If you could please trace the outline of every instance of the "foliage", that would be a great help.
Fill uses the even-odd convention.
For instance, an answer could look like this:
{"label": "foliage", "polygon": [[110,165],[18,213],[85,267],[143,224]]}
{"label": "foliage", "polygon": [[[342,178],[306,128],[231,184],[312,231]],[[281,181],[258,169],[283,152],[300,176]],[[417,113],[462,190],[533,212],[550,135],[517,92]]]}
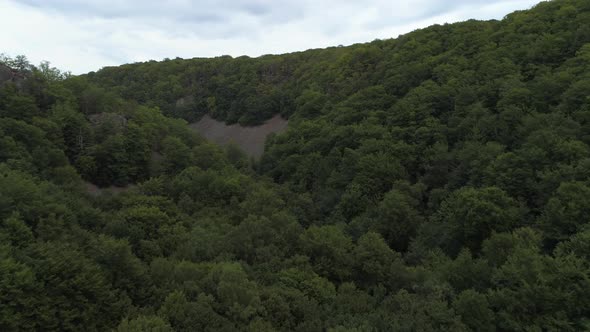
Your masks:
{"label": "foliage", "polygon": [[[34,67],[23,57],[0,56],[0,63],[16,77],[0,84],[0,330],[87,331],[513,331],[580,331],[590,329],[590,146],[590,30],[590,6],[583,0],[555,0],[509,15],[500,21],[473,21],[429,27],[389,40],[275,56],[154,61],[108,68],[74,78],[44,63]],[[287,132],[269,138],[261,161],[249,162],[234,145],[223,149],[205,141],[186,124],[204,114],[232,123],[257,124],[279,113],[290,119]]]}

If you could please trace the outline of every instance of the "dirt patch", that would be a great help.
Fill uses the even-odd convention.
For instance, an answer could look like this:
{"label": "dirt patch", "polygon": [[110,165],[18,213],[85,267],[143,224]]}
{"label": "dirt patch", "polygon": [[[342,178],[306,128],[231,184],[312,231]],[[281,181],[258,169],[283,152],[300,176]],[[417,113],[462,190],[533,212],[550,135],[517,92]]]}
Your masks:
{"label": "dirt patch", "polygon": [[101,188],[89,182],[84,182],[85,186],[86,192],[92,196],[98,196],[106,192],[109,192],[113,194],[120,194],[118,193],[126,192],[135,187],[134,185],[129,185],[125,187],[121,187],[111,186],[107,188]]}
{"label": "dirt patch", "polygon": [[258,126],[246,127],[240,126],[239,124],[227,125],[223,122],[214,119],[206,114],[200,121],[190,124],[190,127],[194,129],[207,139],[218,144],[223,145],[233,142],[245,152],[250,157],[258,158],[263,154],[264,150],[265,141],[268,135],[272,133],[279,133],[285,131],[288,125],[288,120],[284,119],[278,114],[263,124]]}

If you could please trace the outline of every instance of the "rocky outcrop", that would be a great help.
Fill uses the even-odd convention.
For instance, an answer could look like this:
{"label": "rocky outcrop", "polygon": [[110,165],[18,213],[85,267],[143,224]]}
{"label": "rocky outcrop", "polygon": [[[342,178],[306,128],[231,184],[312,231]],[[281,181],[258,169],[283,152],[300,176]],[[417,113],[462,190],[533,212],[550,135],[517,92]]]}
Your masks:
{"label": "rocky outcrop", "polygon": [[11,68],[3,64],[0,64],[0,86],[1,86],[8,83],[14,83],[18,86],[21,86],[20,85],[24,79],[24,75],[18,71]]}
{"label": "rocky outcrop", "polygon": [[127,123],[127,119],[122,115],[114,113],[98,113],[87,116],[89,120],[93,126],[99,126],[107,124],[114,127],[118,130],[121,130],[126,127]]}
{"label": "rocky outcrop", "polygon": [[8,67],[4,65],[0,64],[0,85],[4,84],[7,81],[11,81],[13,76],[11,68]]}
{"label": "rocky outcrop", "polygon": [[263,153],[267,136],[272,133],[279,133],[285,131],[288,125],[288,120],[285,119],[278,115],[270,119],[263,124],[258,126],[253,126],[245,127],[238,124],[228,125],[223,122],[214,119],[206,114],[200,121],[189,125],[200,134],[207,139],[218,144],[222,145],[234,143],[249,156],[258,159]]}
{"label": "rocky outcrop", "polygon": [[193,104],[195,98],[192,96],[188,96],[180,98],[176,102],[176,109],[180,109],[186,107]]}

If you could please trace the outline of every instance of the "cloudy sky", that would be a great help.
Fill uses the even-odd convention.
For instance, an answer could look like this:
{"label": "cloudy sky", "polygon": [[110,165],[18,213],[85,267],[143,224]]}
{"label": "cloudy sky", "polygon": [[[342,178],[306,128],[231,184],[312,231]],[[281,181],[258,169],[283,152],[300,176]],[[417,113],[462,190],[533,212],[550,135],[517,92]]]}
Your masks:
{"label": "cloudy sky", "polygon": [[530,8],[541,0],[84,0],[0,0],[0,53],[11,55],[25,54],[33,64],[46,60],[62,70],[69,70],[76,74],[97,70],[105,66],[141,61],[180,57],[185,58],[227,55],[237,56],[244,55],[254,56],[303,50],[314,48],[349,44],[389,38],[437,23],[449,23],[469,19],[498,19],[515,10]]}

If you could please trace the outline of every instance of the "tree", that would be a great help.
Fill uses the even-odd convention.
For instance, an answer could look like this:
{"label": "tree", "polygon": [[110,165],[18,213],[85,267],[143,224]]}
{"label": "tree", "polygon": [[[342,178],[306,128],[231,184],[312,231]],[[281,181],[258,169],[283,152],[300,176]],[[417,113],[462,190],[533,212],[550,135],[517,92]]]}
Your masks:
{"label": "tree", "polygon": [[461,246],[465,246],[474,252],[479,252],[482,243],[493,231],[500,232],[512,230],[522,224],[523,213],[518,204],[503,191],[495,187],[488,187],[480,189],[466,187],[453,193],[441,206],[433,217],[434,221],[445,226],[449,235],[449,240],[441,245],[452,254],[457,254]]}
{"label": "tree", "polygon": [[579,231],[590,222],[590,203],[587,198],[590,193],[590,188],[583,183],[579,182],[564,182],[559,187],[552,197],[548,201],[540,218],[539,223],[549,241],[553,245],[568,238]]}
{"label": "tree", "polygon": [[453,311],[441,297],[441,294],[429,294],[419,295],[410,293],[405,290],[401,290],[386,299],[383,304],[385,310],[382,312],[383,326],[387,330],[406,331],[414,331],[418,330],[425,331],[449,330],[458,331],[468,331],[467,327],[461,322],[461,318]]}
{"label": "tree", "polygon": [[15,331],[19,329],[33,329],[38,328],[41,322],[37,321],[36,311],[38,312],[40,303],[35,295],[43,291],[43,286],[36,278],[34,271],[29,267],[24,264],[17,261],[9,255],[10,246],[2,246],[0,249],[0,290],[3,295],[0,300],[0,328],[7,331]]}
{"label": "tree", "polygon": [[0,238],[3,237],[5,242],[10,243],[14,247],[18,248],[22,248],[27,246],[32,243],[34,238],[33,233],[30,227],[26,225],[26,224],[18,212],[14,212],[11,216],[7,218],[1,223],[0,232]]}
{"label": "tree", "polygon": [[303,252],[307,254],[312,260],[314,267],[319,274],[337,280],[345,280],[350,274],[350,253],[353,248],[352,240],[337,226],[310,226],[300,237],[300,241]]}
{"label": "tree", "polygon": [[489,306],[486,296],[475,291],[471,290],[466,290],[460,293],[453,302],[453,307],[457,313],[460,316],[463,323],[472,330],[477,331],[497,331],[494,322],[494,313]]}
{"label": "tree", "polygon": [[162,142],[161,152],[164,158],[163,163],[163,171],[167,174],[176,174],[178,173],[190,165],[192,161],[191,158],[191,152],[188,146],[182,142],[179,138],[172,136],[167,136]]}
{"label": "tree", "polygon": [[371,219],[370,224],[370,228],[382,235],[393,248],[402,252],[406,250],[411,238],[415,236],[417,230],[423,220],[417,210],[418,202],[413,198],[397,189],[393,189],[387,193],[377,207],[375,215]]}
{"label": "tree", "polygon": [[101,329],[114,327],[120,320],[129,304],[129,299],[111,287],[106,280],[103,271],[94,263],[84,256],[80,252],[54,242],[49,242],[35,246],[32,257],[38,262],[32,269],[39,283],[43,285],[38,304],[34,312],[34,321],[37,328],[42,328],[52,330],[64,330],[71,331],[76,330],[81,326],[85,326],[89,329]]}
{"label": "tree", "polygon": [[141,316],[131,319],[125,319],[121,322],[117,328],[117,332],[170,332],[174,331],[170,325],[166,321],[161,318],[157,316]]}
{"label": "tree", "polygon": [[219,322],[224,320],[211,309],[212,299],[206,296],[200,296],[197,302],[188,301],[184,293],[176,291],[167,296],[165,301],[160,309],[159,313],[168,320],[175,331],[212,331],[216,328],[219,328]]}
{"label": "tree", "polygon": [[381,284],[388,286],[391,290],[395,290],[406,284],[409,278],[409,274],[406,269],[401,259],[401,255],[389,248],[383,238],[377,233],[370,232],[360,237],[353,252],[354,267],[358,274],[355,276],[358,284],[367,287],[374,285]]}

